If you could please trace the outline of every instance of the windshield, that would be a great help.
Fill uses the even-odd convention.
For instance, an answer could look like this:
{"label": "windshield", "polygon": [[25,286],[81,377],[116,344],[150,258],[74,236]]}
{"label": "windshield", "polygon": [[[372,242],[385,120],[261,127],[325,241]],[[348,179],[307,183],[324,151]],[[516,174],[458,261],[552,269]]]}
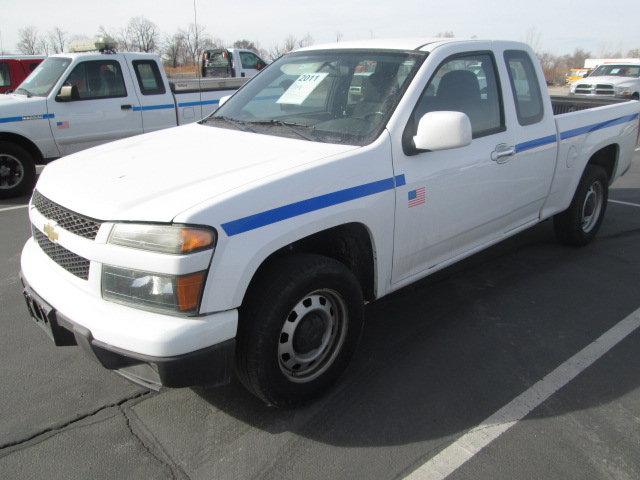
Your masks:
{"label": "windshield", "polygon": [[601,65],[592,72],[590,76],[594,77],[597,76],[612,76],[627,77],[640,78],[640,65]]}
{"label": "windshield", "polygon": [[218,127],[232,128],[266,134],[291,137],[321,142],[366,145],[379,135],[419,66],[427,55],[422,52],[357,51],[333,51],[302,52],[286,55],[270,65],[202,123]]}
{"label": "windshield", "polygon": [[16,93],[22,93],[31,96],[47,96],[59,79],[71,63],[71,59],[58,57],[49,57],[40,64],[22,83],[16,90]]}

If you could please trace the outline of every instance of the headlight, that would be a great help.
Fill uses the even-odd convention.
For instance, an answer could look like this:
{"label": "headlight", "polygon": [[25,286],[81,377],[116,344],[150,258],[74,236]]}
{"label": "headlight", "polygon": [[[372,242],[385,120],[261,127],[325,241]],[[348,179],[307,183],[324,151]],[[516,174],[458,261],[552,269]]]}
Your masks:
{"label": "headlight", "polygon": [[184,275],[168,275],[128,269],[107,265],[103,265],[102,272],[102,295],[104,299],[134,306],[140,308],[172,314],[193,315],[197,314],[199,308],[206,277],[205,271]]}
{"label": "headlight", "polygon": [[629,95],[632,93],[630,88],[628,87],[615,87],[615,94],[620,96],[624,96]]}
{"label": "headlight", "polygon": [[202,227],[191,227],[175,225],[139,224],[119,223],[114,225],[107,243],[138,249],[171,254],[184,254],[215,247],[216,240],[215,230]]}

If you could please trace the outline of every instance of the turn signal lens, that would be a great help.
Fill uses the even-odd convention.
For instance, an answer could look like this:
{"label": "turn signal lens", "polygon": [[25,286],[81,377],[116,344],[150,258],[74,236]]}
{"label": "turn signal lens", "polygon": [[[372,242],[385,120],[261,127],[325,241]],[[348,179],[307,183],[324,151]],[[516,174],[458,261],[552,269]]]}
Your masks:
{"label": "turn signal lens", "polygon": [[213,245],[215,239],[212,230],[189,228],[181,228],[181,235],[182,240],[181,249],[181,253],[189,253],[196,250],[204,249]]}
{"label": "turn signal lens", "polygon": [[197,309],[200,303],[202,293],[205,280],[205,272],[199,272],[194,274],[184,275],[177,277],[177,293],[178,307],[180,311],[185,312],[193,311]]}

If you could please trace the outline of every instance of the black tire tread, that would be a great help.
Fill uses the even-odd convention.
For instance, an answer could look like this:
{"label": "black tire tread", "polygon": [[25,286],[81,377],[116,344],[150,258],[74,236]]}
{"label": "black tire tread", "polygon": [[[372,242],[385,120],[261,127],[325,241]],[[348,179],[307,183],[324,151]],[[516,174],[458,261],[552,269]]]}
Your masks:
{"label": "black tire tread", "polygon": [[[363,297],[358,281],[350,270],[340,262],[331,258],[313,254],[296,254],[274,260],[260,272],[258,278],[253,282],[240,310],[240,317],[236,342],[236,373],[241,383],[252,393],[268,404],[283,407],[288,407],[303,403],[315,395],[307,395],[302,398],[286,398],[276,392],[272,385],[266,384],[263,368],[263,359],[255,353],[267,348],[266,342],[272,341],[269,335],[269,322],[264,319],[276,314],[278,300],[301,283],[320,274],[330,274],[342,276],[354,287],[357,296],[356,300],[360,305],[360,318],[362,314]],[[356,328],[362,325],[362,318],[350,319],[349,328]],[[329,371],[338,363],[337,359]],[[318,382],[322,376],[313,381]],[[357,335],[359,340],[360,333],[358,330]]]}
{"label": "black tire tread", "polygon": [[6,190],[0,190],[0,198],[11,198],[20,196],[30,194],[35,184],[36,176],[35,162],[32,155],[23,147],[15,143],[7,141],[0,141],[0,153],[7,153],[12,155],[19,159],[23,164],[24,172],[24,177],[22,182],[16,187]]}
{"label": "black tire tread", "polygon": [[[599,229],[606,211],[608,196],[608,176],[604,168],[598,165],[590,164],[587,165],[579,183],[571,203],[568,209],[558,214],[554,218],[554,231],[559,242],[566,245],[578,247],[584,246],[588,244],[593,240]],[[599,220],[591,232],[585,233],[580,226],[582,202],[588,188],[596,179],[600,179],[603,184],[603,204]]]}

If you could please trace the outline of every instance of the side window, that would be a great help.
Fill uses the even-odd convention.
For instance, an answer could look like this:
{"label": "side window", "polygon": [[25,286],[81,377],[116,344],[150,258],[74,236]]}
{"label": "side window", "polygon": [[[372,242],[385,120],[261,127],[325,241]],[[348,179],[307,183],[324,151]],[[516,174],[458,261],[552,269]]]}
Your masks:
{"label": "side window", "polygon": [[488,53],[475,53],[473,54],[457,55],[443,62],[429,82],[415,108],[412,119],[413,123],[411,131],[413,136],[420,118],[426,113],[436,111],[458,111],[464,113],[469,117],[472,128],[473,138],[479,137],[503,131],[505,127],[501,93],[493,56]]}
{"label": "side window", "polygon": [[78,87],[79,96],[80,100],[98,99],[126,97],[127,93],[119,62],[112,60],[100,60],[96,61],[88,61],[80,63],[72,70],[64,84]]}
{"label": "side window", "polygon": [[544,114],[542,98],[539,85],[539,81],[533,64],[527,52],[512,50],[504,53],[505,61],[507,64],[510,82],[515,102],[518,120],[520,125],[530,125],[538,122],[542,120]]}
{"label": "side window", "polygon": [[240,58],[242,65],[242,69],[257,69],[257,65],[259,60],[255,54],[248,52],[240,52]]}
{"label": "side window", "polygon": [[166,92],[163,80],[157,64],[154,60],[133,60],[133,65],[141,93],[144,95],[154,95],[163,94]]}
{"label": "side window", "polygon": [[0,87],[6,87],[11,85],[10,73],[9,66],[7,63],[0,63]]}

